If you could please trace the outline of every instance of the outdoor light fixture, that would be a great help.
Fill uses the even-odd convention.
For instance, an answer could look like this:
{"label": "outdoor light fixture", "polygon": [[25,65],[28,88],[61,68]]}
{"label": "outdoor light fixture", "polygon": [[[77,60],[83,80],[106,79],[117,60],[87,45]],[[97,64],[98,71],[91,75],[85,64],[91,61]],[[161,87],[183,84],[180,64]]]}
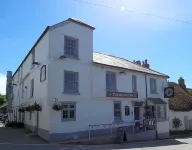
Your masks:
{"label": "outdoor light fixture", "polygon": [[31,64],[35,65],[39,65],[39,63],[38,62],[34,62]]}
{"label": "outdoor light fixture", "polygon": [[63,55],[58,58],[62,59],[65,59],[67,57]]}

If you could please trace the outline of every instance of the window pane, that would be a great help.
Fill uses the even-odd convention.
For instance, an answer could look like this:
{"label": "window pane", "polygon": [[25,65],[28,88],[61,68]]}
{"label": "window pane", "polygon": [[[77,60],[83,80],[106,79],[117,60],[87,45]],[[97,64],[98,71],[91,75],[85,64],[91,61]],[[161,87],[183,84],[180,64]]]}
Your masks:
{"label": "window pane", "polygon": [[70,118],[75,118],[75,111],[74,110],[70,110]]}
{"label": "window pane", "polygon": [[63,105],[63,108],[68,108],[68,105]]}
{"label": "window pane", "polygon": [[68,111],[67,110],[63,110],[63,119],[67,119],[68,117]]}
{"label": "window pane", "polygon": [[69,91],[70,93],[70,91],[77,92],[78,90],[78,73],[74,72],[65,72],[65,91]]}
{"label": "window pane", "polygon": [[130,111],[129,106],[125,106],[125,116],[129,116],[130,115]]}
{"label": "window pane", "polygon": [[74,56],[76,57],[77,55],[77,42],[79,42],[75,39],[69,38],[70,37],[65,37],[65,54],[75,57]]}
{"label": "window pane", "polygon": [[70,105],[70,108],[74,108],[74,105]]}

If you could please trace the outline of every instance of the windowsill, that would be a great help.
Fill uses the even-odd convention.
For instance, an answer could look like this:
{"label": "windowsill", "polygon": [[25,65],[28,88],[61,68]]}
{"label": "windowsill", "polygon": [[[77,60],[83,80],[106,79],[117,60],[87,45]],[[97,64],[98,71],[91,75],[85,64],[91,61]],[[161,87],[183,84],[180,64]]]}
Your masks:
{"label": "windowsill", "polygon": [[105,89],[105,91],[114,92],[118,92],[118,90],[116,89],[111,90],[113,89]]}
{"label": "windowsill", "polygon": [[65,122],[69,122],[76,121],[76,119],[63,119],[60,121]]}
{"label": "windowsill", "polygon": [[78,92],[63,92],[63,94],[70,95],[80,95],[80,93]]}
{"label": "windowsill", "polygon": [[138,91],[137,90],[133,90],[132,93],[138,93]]}
{"label": "windowsill", "polygon": [[66,55],[64,55],[65,57],[69,59],[80,60],[79,57],[74,57]]}
{"label": "windowsill", "polygon": [[150,94],[159,94],[156,92],[150,92]]}

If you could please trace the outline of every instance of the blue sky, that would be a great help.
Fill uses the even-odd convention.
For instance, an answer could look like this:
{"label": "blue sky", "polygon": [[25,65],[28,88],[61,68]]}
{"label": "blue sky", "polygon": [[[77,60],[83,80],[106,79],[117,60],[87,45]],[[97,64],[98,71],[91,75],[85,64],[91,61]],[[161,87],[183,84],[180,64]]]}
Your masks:
{"label": "blue sky", "polygon": [[176,81],[181,76],[185,78],[187,87],[192,87],[191,69],[192,63],[191,58],[192,40],[192,24],[187,24],[153,17],[145,16],[135,13],[131,13],[123,10],[123,9],[163,16],[183,20],[192,21],[192,8],[191,10],[192,0],[157,0],[115,0],[83,0],[90,2],[109,6],[117,8],[117,9],[104,8],[77,2],[70,0],[35,0],[31,1],[21,0],[8,0],[0,2],[0,43],[1,57],[0,61],[1,65],[0,70],[0,93],[5,93],[5,79],[6,71],[9,70],[15,71],[25,56],[47,25],[53,25],[70,17],[78,19],[96,27],[94,34],[94,50],[97,51],[107,53],[125,58],[129,60],[141,60],[148,59],[151,68],[158,71],[170,75],[170,81]]}

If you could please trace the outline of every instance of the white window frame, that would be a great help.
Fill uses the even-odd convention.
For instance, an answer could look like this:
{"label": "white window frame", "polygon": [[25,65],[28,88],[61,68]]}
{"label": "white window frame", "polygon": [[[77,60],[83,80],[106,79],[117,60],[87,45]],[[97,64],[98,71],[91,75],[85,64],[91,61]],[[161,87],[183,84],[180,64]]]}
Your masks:
{"label": "white window frame", "polygon": [[[63,108],[61,112],[61,120],[62,122],[69,121],[76,121],[76,103],[74,102],[75,103],[71,102],[69,103],[63,103]],[[74,111],[74,118],[70,118],[70,111]],[[67,113],[67,118],[64,118],[64,111],[68,112]],[[70,106],[74,106],[74,108],[70,108]],[[65,107],[66,105],[67,107],[68,108]]]}
{"label": "white window frame", "polygon": [[[121,121],[122,119],[122,113],[121,102],[115,101],[114,102],[113,106],[114,104],[114,121]],[[118,104],[120,106],[120,110],[116,110],[115,109],[115,104]],[[118,119],[116,113],[117,112],[118,112],[119,111],[120,115]]]}
{"label": "white window frame", "polygon": [[136,75],[132,75],[132,88],[133,92],[137,92],[137,76]]}
{"label": "white window frame", "polygon": [[24,83],[22,83],[22,91],[21,98],[25,97],[24,96]]}
{"label": "white window frame", "polygon": [[[68,71],[65,70],[64,73],[64,93],[66,93],[70,94],[71,92],[71,94],[75,93],[79,93],[79,73],[78,72]],[[67,74],[69,75],[70,74],[74,74],[72,75],[76,77],[73,77],[76,79],[74,81],[70,80],[72,81],[67,80],[67,76],[66,78]],[[76,89],[74,90],[70,89],[67,87],[69,84],[76,84]],[[71,76],[70,78],[72,78]]]}
{"label": "white window frame", "polygon": [[165,119],[167,114],[166,104],[161,104],[163,105],[157,105],[157,118],[160,119]]}
{"label": "white window frame", "polygon": [[150,93],[156,94],[157,92],[157,80],[154,78],[150,78]]}
{"label": "white window frame", "polygon": [[106,88],[107,90],[116,91],[117,89],[117,83],[116,85],[117,81],[116,83],[117,77],[116,76],[116,72],[108,71],[106,71]]}
{"label": "white window frame", "polygon": [[[46,65],[43,65],[40,70],[40,82],[42,82],[46,80]],[[43,75],[44,75],[44,76],[43,77]]]}
{"label": "white window frame", "polygon": [[[73,58],[78,59],[79,47],[78,48],[79,42],[79,40],[75,38],[71,37],[65,35],[64,38],[64,55],[68,58]],[[70,49],[70,51],[68,54],[68,49]],[[70,45],[66,45],[69,44],[69,43],[66,42],[70,42],[70,44]]]}

